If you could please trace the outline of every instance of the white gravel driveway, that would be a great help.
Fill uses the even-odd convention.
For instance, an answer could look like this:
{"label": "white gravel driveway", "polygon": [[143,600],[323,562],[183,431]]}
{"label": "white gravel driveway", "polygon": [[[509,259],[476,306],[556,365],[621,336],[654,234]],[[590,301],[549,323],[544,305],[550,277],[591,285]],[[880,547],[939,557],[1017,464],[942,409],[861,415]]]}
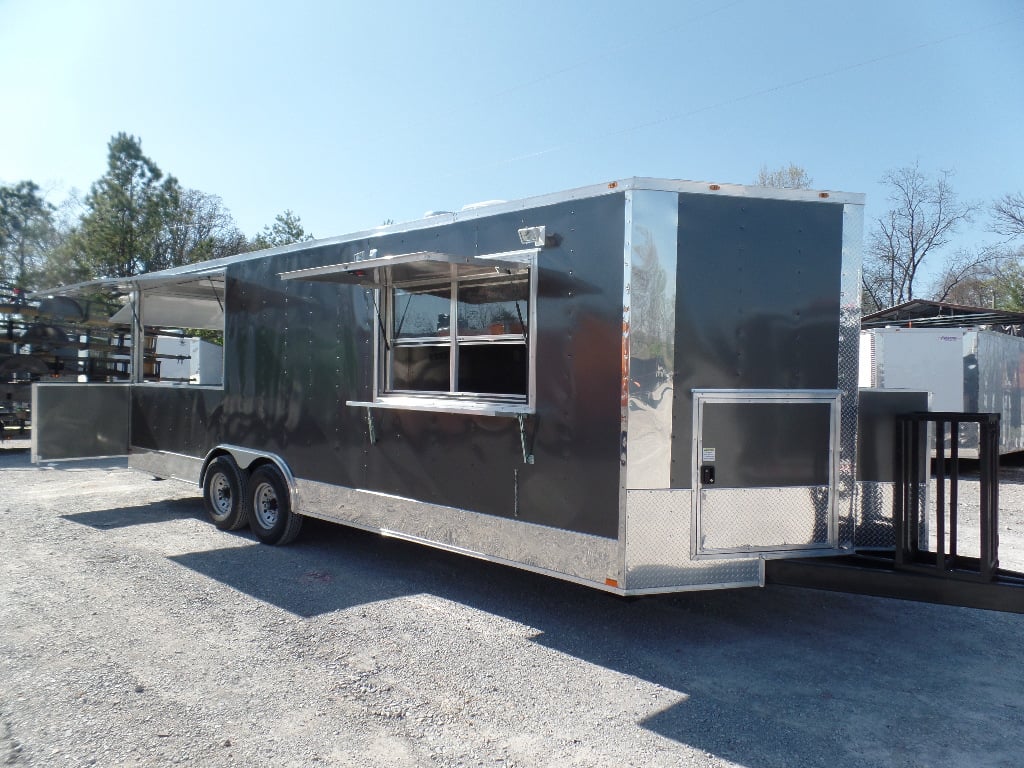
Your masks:
{"label": "white gravel driveway", "polygon": [[[552,579],[311,521],[296,544],[283,548],[261,547],[247,534],[222,533],[204,521],[197,488],[174,482],[158,482],[109,461],[59,469],[31,467],[26,451],[0,450],[0,764],[19,766],[557,766],[936,767],[1024,766],[1024,616],[788,588],[693,593],[629,601]],[[1024,570],[1024,477],[1009,470],[1003,488],[1003,563]]]}

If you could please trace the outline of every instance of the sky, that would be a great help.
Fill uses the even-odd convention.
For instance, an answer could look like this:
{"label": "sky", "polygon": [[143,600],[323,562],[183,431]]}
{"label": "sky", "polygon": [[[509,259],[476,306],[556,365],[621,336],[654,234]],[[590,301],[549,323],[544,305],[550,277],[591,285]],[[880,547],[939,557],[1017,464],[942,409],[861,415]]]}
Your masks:
{"label": "sky", "polygon": [[[636,175],[749,185],[760,171],[794,163],[806,169],[816,188],[867,193],[866,227],[888,208],[885,172],[915,163],[929,175],[951,169],[954,189],[966,201],[985,204],[1006,193],[1024,191],[1024,3],[1020,0],[866,0],[854,4],[819,0],[588,0],[269,1],[0,0],[0,71],[4,72],[0,119],[0,182],[33,179],[59,204],[72,187],[84,192],[105,171],[107,141],[122,130],[139,138],[146,155],[185,186],[219,195],[243,231],[252,236],[287,208],[298,214],[307,230],[322,238],[419,218],[428,210],[454,210],[482,200],[512,200]],[[961,233],[954,247],[974,247],[995,240],[983,215]]]}

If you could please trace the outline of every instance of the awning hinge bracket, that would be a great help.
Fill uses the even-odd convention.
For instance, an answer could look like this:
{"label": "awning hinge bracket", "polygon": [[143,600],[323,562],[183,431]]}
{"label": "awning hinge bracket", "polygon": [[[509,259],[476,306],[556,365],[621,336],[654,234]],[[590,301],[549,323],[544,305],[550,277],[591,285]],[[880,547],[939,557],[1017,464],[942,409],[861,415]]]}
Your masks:
{"label": "awning hinge bracket", "polygon": [[534,456],[532,451],[528,451],[525,430],[525,414],[518,414],[517,418],[519,426],[521,445],[524,464],[530,465],[534,465]]}
{"label": "awning hinge bracket", "polygon": [[373,418],[372,408],[368,407],[366,409],[366,416],[367,420],[369,441],[371,445],[375,445],[377,441],[375,425]]}

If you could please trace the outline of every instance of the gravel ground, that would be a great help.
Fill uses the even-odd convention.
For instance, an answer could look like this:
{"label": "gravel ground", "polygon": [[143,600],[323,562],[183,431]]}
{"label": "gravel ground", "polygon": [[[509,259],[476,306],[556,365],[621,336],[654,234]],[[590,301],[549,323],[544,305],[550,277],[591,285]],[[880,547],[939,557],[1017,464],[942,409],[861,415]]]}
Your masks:
{"label": "gravel ground", "polygon": [[[0,464],[0,764],[19,766],[201,765],[206,766],[824,766],[1024,766],[1024,616],[780,587],[685,594],[628,601],[571,584],[335,526],[308,521],[298,542],[286,548],[261,547],[249,534],[222,533],[204,521],[197,488],[128,471],[120,462],[102,462],[35,468],[24,450],[3,450]],[[1006,468],[1001,486],[1003,565],[1024,571],[1024,468]]]}

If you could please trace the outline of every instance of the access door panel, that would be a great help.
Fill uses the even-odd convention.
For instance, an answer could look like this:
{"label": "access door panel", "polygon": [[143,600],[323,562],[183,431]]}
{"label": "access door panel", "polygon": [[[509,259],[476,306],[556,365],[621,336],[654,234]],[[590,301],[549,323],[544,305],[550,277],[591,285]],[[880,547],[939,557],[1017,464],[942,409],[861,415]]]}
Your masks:
{"label": "access door panel", "polygon": [[694,510],[694,556],[707,556],[788,552],[793,550],[829,548],[834,540],[835,459],[838,439],[839,393],[832,391],[729,391],[695,391]]}

